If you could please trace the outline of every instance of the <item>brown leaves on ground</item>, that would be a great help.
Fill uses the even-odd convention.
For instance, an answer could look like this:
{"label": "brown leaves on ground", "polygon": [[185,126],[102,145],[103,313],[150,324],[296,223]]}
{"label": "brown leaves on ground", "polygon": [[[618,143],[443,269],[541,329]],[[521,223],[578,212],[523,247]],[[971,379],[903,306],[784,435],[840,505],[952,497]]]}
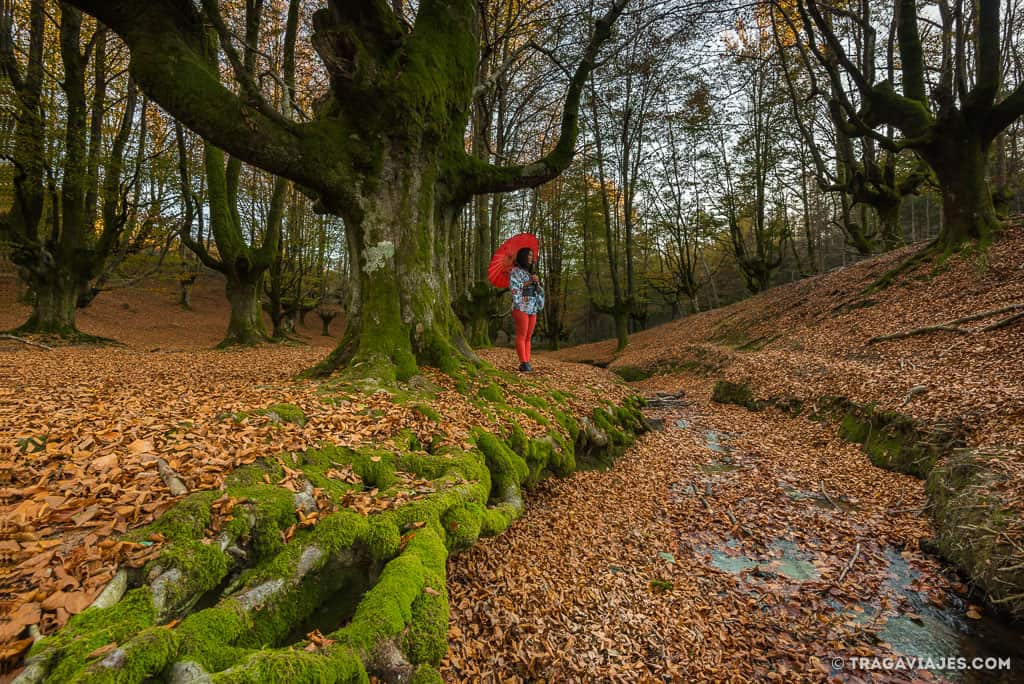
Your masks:
{"label": "brown leaves on ground", "polygon": [[[423,373],[444,389],[432,406],[443,419],[440,425],[381,391],[373,395],[337,396],[313,381],[292,381],[293,376],[322,359],[325,350],[296,345],[225,351],[147,352],[129,348],[60,348],[49,352],[18,345],[0,348],[0,514],[6,529],[0,548],[3,575],[0,585],[0,641],[10,662],[28,647],[22,640],[30,624],[48,635],[90,604],[122,564],[138,568],[159,553],[161,540],[130,543],[117,540],[123,533],[152,521],[175,502],[159,471],[161,458],[191,491],[219,488],[232,469],[262,457],[280,458],[287,476],[278,485],[297,491],[302,487],[288,471],[289,455],[322,445],[394,447],[392,439],[401,429],[411,429],[426,445],[439,434],[441,442],[468,445],[472,426],[501,431],[513,417],[487,415],[456,391],[452,379],[428,368]],[[529,381],[539,394],[552,388],[573,391],[580,410],[591,411],[598,401],[631,391],[604,373],[593,374],[591,387],[580,388],[566,365],[552,362],[540,365],[550,371]],[[384,497],[372,492],[353,493],[343,504],[368,515],[428,494],[429,483],[409,476],[398,496]],[[304,425],[274,420],[272,416],[245,414],[278,403],[296,404],[307,416]],[[296,526],[313,526],[330,510],[316,492],[319,511],[297,511]],[[513,352],[497,350],[486,356],[507,370],[516,367]],[[520,415],[528,432],[539,433],[545,428]],[[339,469],[331,474],[349,482],[355,473]],[[214,527],[225,522],[215,510]]]}
{"label": "brown leaves on ground", "polygon": [[[824,395],[842,395],[858,403],[877,403],[882,407],[927,420],[964,419],[974,444],[1024,443],[1024,318],[996,331],[962,335],[943,331],[871,344],[870,338],[935,324],[1024,301],[1024,227],[1019,222],[1006,228],[1005,236],[980,255],[970,249],[939,262],[922,264],[887,288],[865,295],[864,290],[923,246],[916,245],[778,288],[723,308],[691,316],[632,335],[627,349],[615,356],[613,340],[570,348],[554,355],[562,360],[610,360],[612,369],[624,366],[701,369],[707,376],[751,383],[759,397],[797,397],[811,401]],[[675,378],[654,378],[643,385],[649,389],[676,386]],[[998,316],[971,324],[982,327],[1003,317]]]}
{"label": "brown leaves on ground", "polygon": [[[821,681],[830,676],[858,682],[857,673],[832,673],[831,657],[893,654],[876,636],[883,618],[908,610],[905,596],[889,585],[885,554],[898,554],[918,575],[912,586],[923,601],[941,601],[949,588],[965,590],[918,550],[918,540],[933,534],[921,510],[926,502],[921,481],[875,468],[856,447],[841,442],[830,427],[772,412],[759,413],[702,402],[686,408],[658,412],[669,428],[643,436],[608,472],[580,472],[567,479],[546,481],[528,496],[525,516],[501,536],[484,540],[449,561],[451,606],[450,652],[442,667],[447,681],[488,682],[545,681]],[[784,572],[780,539],[801,552],[808,579],[790,579]],[[712,550],[736,561],[745,555],[758,563],[737,573],[717,568]],[[703,431],[711,429],[725,431],[729,455],[712,452]],[[897,680],[928,679],[928,673],[874,672]],[[686,387],[689,395],[708,397],[707,386]],[[877,620],[857,620],[865,609],[878,611]]]}

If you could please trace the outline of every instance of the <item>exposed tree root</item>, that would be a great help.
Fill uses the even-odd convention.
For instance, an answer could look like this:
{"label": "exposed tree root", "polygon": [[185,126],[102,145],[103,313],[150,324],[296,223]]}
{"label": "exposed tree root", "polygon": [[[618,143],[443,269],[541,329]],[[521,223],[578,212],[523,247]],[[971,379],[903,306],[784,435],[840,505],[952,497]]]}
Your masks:
{"label": "exposed tree root", "polygon": [[[578,419],[560,406],[546,407],[554,420],[548,436],[528,438],[518,427],[504,437],[476,430],[473,448],[436,452],[328,448],[308,451],[292,465],[263,461],[238,469],[227,478],[224,491],[193,492],[149,526],[129,535],[131,541],[157,540],[159,550],[144,568],[121,571],[92,607],[73,618],[62,631],[35,644],[17,682],[240,682],[365,682],[370,674],[388,682],[440,682],[436,667],[447,652],[448,607],[445,574],[448,554],[472,545],[478,537],[502,533],[523,510],[523,488],[551,473],[565,475],[576,469],[576,457],[604,462],[621,452],[645,426],[638,400]],[[371,512],[353,510],[353,502],[384,499],[388,504]]]}
{"label": "exposed tree root", "polygon": [[13,335],[4,333],[5,334],[0,334],[0,339],[11,340],[23,344],[50,351],[52,351],[54,348],[50,346]]}
{"label": "exposed tree root", "polygon": [[[868,344],[880,342],[896,340],[929,333],[941,331],[951,332],[959,334],[966,334],[990,332],[1007,326],[1018,320],[1024,318],[1024,301],[1010,305],[970,315],[939,324],[919,327],[911,330],[873,337],[868,340]],[[963,324],[1008,313],[1017,312],[1000,320],[979,329],[972,329],[961,327]]]}
{"label": "exposed tree root", "polygon": [[890,286],[901,276],[911,271],[919,265],[942,253],[937,243],[932,242],[908,257],[895,267],[884,274],[862,292],[862,296],[868,296]]}

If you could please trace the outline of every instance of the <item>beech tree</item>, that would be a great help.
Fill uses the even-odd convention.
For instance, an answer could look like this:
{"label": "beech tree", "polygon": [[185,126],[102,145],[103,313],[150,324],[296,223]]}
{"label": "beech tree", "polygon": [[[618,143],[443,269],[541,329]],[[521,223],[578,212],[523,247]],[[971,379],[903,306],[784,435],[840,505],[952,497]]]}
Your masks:
{"label": "beech tree", "polygon": [[[846,95],[836,91],[837,83],[826,78],[824,90],[819,77],[820,67],[810,55],[805,43],[797,39],[800,33],[795,20],[777,3],[771,17],[780,72],[785,82],[797,128],[804,143],[819,187],[824,191],[839,193],[842,210],[842,225],[851,246],[864,255],[895,248],[904,243],[900,221],[900,206],[904,197],[915,194],[928,177],[928,172],[920,163],[902,164],[911,167],[900,172],[900,154],[892,149],[879,149],[878,142],[869,136],[851,137],[840,108],[822,106],[822,100],[838,100]],[[876,55],[873,32],[855,31],[851,38],[859,67],[869,81],[874,81]],[[865,221],[857,222],[852,219],[853,209],[859,204],[871,207],[878,219],[878,231],[871,231]],[[831,142],[824,145],[816,128],[822,108],[829,125],[824,133]],[[871,21],[871,5],[864,5],[865,19]],[[889,81],[893,80],[894,65],[890,62],[888,69]],[[828,147],[833,148],[834,161],[828,159]],[[792,62],[787,52],[794,52],[797,58]],[[890,126],[885,135],[892,137]]]}
{"label": "beech tree", "polygon": [[[56,45],[47,43],[46,10],[44,0],[32,0],[28,9],[28,42],[26,64],[20,64],[14,37],[14,5],[6,1],[0,7],[0,76],[9,83],[16,99],[16,124],[10,157],[15,170],[13,181],[13,204],[0,215],[0,235],[12,244],[12,260],[32,294],[32,312],[22,331],[78,336],[75,320],[80,294],[91,300],[90,282],[103,273],[106,261],[125,238],[130,209],[129,182],[124,182],[125,153],[137,121],[138,90],[131,80],[127,82],[120,121],[109,141],[104,134],[103,118],[107,108],[108,88],[115,77],[109,73],[108,32],[104,26],[84,27],[80,10],[61,2]],[[47,79],[45,61],[48,49],[56,52],[62,73],[59,83],[63,98],[62,125],[63,150],[57,170],[48,164],[48,129],[45,124],[44,91]],[[88,80],[91,67],[94,86],[89,98]]]}
{"label": "beech tree", "polygon": [[[326,373],[347,363],[380,380],[410,378],[424,362],[449,371],[475,357],[452,310],[447,280],[449,239],[457,212],[475,195],[536,186],[557,176],[573,159],[581,91],[627,0],[616,0],[594,24],[578,64],[569,80],[558,142],[545,156],[528,165],[496,166],[466,153],[464,138],[478,72],[479,18],[475,0],[422,0],[410,24],[385,0],[331,1],[314,13],[311,40],[331,83],[312,121],[292,121],[267,102],[253,74],[247,70],[214,0],[203,0],[202,9],[182,0],[123,1],[77,0],[73,3],[119,33],[131,51],[131,74],[153,99],[212,144],[245,161],[292,180],[316,196],[323,209],[344,218],[352,269],[352,297],[344,340],[317,369]],[[213,25],[241,91],[236,93],[221,83],[208,25]]]}
{"label": "beech tree", "polygon": [[[918,3],[914,0],[893,0],[891,49],[886,50],[889,64],[898,59],[901,82],[898,87],[891,77],[877,82],[850,54],[836,27],[851,25],[867,36],[866,46],[876,46],[876,29],[870,18],[870,0],[861,0],[849,7],[821,3],[817,0],[797,0],[797,12],[811,52],[826,71],[832,84],[830,106],[839,113],[845,134],[854,137],[870,137],[892,152],[910,148],[927,164],[937,177],[943,204],[943,226],[933,249],[949,251],[971,240],[990,241],[1000,229],[987,177],[989,152],[996,137],[1024,113],[1024,81],[1001,99],[1004,64],[1001,55],[1002,42],[1011,38],[1003,34],[999,0],[978,0],[968,6],[943,0],[936,2],[941,28],[936,51],[926,51],[921,35]],[[859,107],[845,94],[843,77],[849,78],[860,97]],[[903,135],[894,139],[878,131],[889,125]]]}

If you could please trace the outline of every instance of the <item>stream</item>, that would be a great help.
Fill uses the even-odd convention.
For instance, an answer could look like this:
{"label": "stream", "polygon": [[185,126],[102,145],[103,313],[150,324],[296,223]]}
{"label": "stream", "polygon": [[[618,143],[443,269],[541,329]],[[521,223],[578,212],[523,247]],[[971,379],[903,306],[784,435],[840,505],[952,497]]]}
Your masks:
{"label": "stream", "polygon": [[[956,683],[1021,682],[1024,665],[1024,632],[988,609],[977,619],[967,618],[968,605],[962,597],[947,589],[940,606],[919,590],[919,574],[906,559],[907,553],[890,546],[885,549],[880,559],[876,553],[871,559],[887,577],[884,583],[885,598],[877,595],[873,600],[847,604],[831,599],[827,600],[837,618],[865,626],[876,632],[878,640],[891,646],[892,652],[936,665],[928,671],[937,676]],[[735,576],[755,595],[762,580],[788,583],[797,594],[799,584],[820,580],[812,538],[799,542],[780,536],[772,540],[763,555],[745,555],[739,551],[741,541],[727,534],[718,545],[697,545],[694,552],[709,558],[710,567]],[[675,429],[695,431],[708,453],[708,461],[698,467],[702,475],[700,483],[691,478],[671,484],[670,491],[676,498],[711,493],[717,477],[741,469],[729,443],[731,435],[711,429],[697,427],[694,420],[684,415],[677,407],[670,418],[660,417],[655,424],[656,429]],[[845,497],[822,491],[805,491],[779,479],[776,484],[792,502],[805,502],[825,510],[854,510],[858,505]],[[974,659],[988,659],[986,670],[965,669],[963,662],[969,663]],[[849,663],[832,663],[831,675],[839,675]],[[880,604],[886,600],[899,607],[896,611],[884,609]],[[952,670],[941,666],[952,658],[966,661],[952,660]]]}

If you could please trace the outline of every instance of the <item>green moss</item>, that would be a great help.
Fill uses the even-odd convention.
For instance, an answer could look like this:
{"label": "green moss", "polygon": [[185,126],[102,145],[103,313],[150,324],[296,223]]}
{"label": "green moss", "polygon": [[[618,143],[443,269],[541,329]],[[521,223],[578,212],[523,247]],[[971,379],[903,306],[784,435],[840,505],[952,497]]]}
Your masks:
{"label": "green moss", "polygon": [[444,544],[433,529],[429,526],[413,533],[401,555],[389,562],[384,568],[377,584],[366,593],[350,623],[331,635],[342,647],[347,646],[364,653],[369,653],[380,640],[401,634],[413,619],[413,604],[423,591],[429,580],[435,583],[438,576],[443,577],[447,555]]}
{"label": "green moss", "polygon": [[723,380],[720,380],[715,383],[712,394],[712,400],[718,403],[728,404],[732,404],[745,407],[753,411],[759,410],[760,407],[754,398],[753,393],[750,387],[747,383],[735,383]]}
{"label": "green moss", "polygon": [[543,399],[542,397],[534,395],[526,394],[521,397],[523,401],[537,409],[542,411],[546,411],[550,409],[548,402]]}
{"label": "green moss", "polygon": [[962,438],[957,429],[923,429],[912,419],[892,411],[883,411],[874,406],[859,406],[846,401],[836,405],[845,410],[840,421],[839,435],[844,439],[860,444],[875,465],[922,478],[926,477],[942,454],[952,448],[962,445]]}
{"label": "green moss", "polygon": [[520,484],[529,476],[529,467],[523,458],[517,454],[504,443],[485,431],[477,429],[474,433],[474,438],[478,447],[485,456],[487,467],[491,474],[491,498],[499,500],[504,499],[508,492],[517,492]]}
{"label": "green moss", "polygon": [[261,459],[252,464],[235,469],[225,479],[224,486],[228,489],[235,487],[250,487],[264,484],[268,481],[277,482],[283,477],[284,473],[280,466],[275,462],[265,459]]}
{"label": "green moss", "polygon": [[508,439],[508,445],[514,452],[525,458],[528,447],[529,439],[520,425],[514,424]]}
{"label": "green moss", "polygon": [[171,508],[151,524],[128,535],[127,539],[132,541],[143,540],[153,534],[162,534],[170,540],[201,538],[211,521],[211,503],[220,496],[216,491],[204,491],[191,494]]}
{"label": "green moss", "polygon": [[625,365],[616,367],[610,370],[627,382],[634,382],[644,380],[650,378],[652,374],[644,369],[634,366]]}
{"label": "green moss", "polygon": [[178,648],[177,636],[174,631],[159,627],[150,627],[135,635],[123,650],[126,654],[118,667],[110,668],[102,665],[103,660],[93,662],[71,681],[98,684],[116,683],[133,684],[157,675],[166,668],[176,655]]}
{"label": "green moss", "polygon": [[468,502],[463,504],[449,508],[444,514],[441,521],[446,535],[446,545],[449,550],[458,550],[468,548],[477,540],[480,535],[486,508],[478,502]]}
{"label": "green moss", "polygon": [[248,546],[254,558],[265,558],[273,556],[283,548],[284,544],[280,532],[295,522],[295,514],[294,493],[282,487],[264,484],[251,487],[230,487],[227,494],[247,502],[238,506],[232,511],[233,519],[227,523],[225,529]]}
{"label": "green moss", "polygon": [[281,403],[272,405],[266,408],[254,412],[255,414],[268,416],[277,421],[293,423],[303,427],[306,422],[306,417],[303,411],[298,407],[293,404]]}
{"label": "green moss", "polygon": [[448,598],[443,565],[440,572],[426,572],[424,591],[412,602],[409,628],[404,637],[403,649],[412,664],[426,663],[437,666],[448,651],[447,635],[449,618]]}
{"label": "green moss", "polygon": [[329,657],[301,650],[264,650],[253,653],[234,667],[213,677],[214,684],[251,684],[255,682],[270,684],[350,684],[368,684],[369,679],[360,661],[352,652],[341,649],[333,649]]}
{"label": "green moss", "polygon": [[432,666],[428,664],[421,664],[416,670],[410,684],[443,684],[444,681],[440,673]]}
{"label": "green moss", "polygon": [[184,576],[181,580],[171,582],[161,588],[162,615],[168,617],[177,615],[193,601],[218,585],[228,573],[230,560],[217,544],[190,539],[177,541],[169,545],[150,566],[158,565],[168,570],[172,568],[179,570]]}
{"label": "green moss", "polygon": [[574,416],[569,413],[556,408],[551,411],[558,424],[569,434],[572,441],[575,442],[579,436],[580,430],[580,423]]}
{"label": "green moss", "polygon": [[439,412],[438,412],[430,406],[425,404],[413,404],[410,408],[433,421],[437,423],[443,423],[443,418]]}
{"label": "green moss", "polygon": [[399,551],[401,540],[401,535],[396,523],[389,517],[374,516],[369,519],[369,526],[366,538],[366,544],[373,559],[378,560],[384,560],[394,557]]}
{"label": "green moss", "polygon": [[514,410],[528,417],[536,423],[543,426],[548,426],[551,424],[550,420],[538,411],[529,407],[516,407]]}
{"label": "green moss", "polygon": [[192,614],[185,618],[175,631],[178,635],[180,646],[179,659],[193,660],[210,672],[216,672],[229,668],[247,653],[248,649],[231,646],[238,636],[248,631],[251,627],[251,621],[236,602],[228,601],[219,605]]}
{"label": "green moss", "polygon": [[37,643],[30,652],[30,656],[52,648],[61,657],[50,673],[49,681],[60,682],[71,682],[86,662],[85,656],[97,649],[111,643],[123,643],[136,634],[153,625],[155,618],[151,592],[148,588],[140,588],[128,592],[120,602],[109,608],[103,609],[90,608],[73,617],[65,627],[56,634]]}
{"label": "green moss", "polygon": [[496,383],[489,383],[480,389],[479,396],[493,403],[504,403],[505,397],[501,388]]}
{"label": "green moss", "polygon": [[597,426],[608,435],[612,445],[619,447],[625,447],[632,443],[632,435],[619,427],[616,423],[615,417],[602,409],[595,409],[592,415],[592,418]]}
{"label": "green moss", "polygon": [[393,440],[396,446],[402,451],[420,451],[425,449],[418,436],[411,430],[406,428],[401,430],[394,436]]}

